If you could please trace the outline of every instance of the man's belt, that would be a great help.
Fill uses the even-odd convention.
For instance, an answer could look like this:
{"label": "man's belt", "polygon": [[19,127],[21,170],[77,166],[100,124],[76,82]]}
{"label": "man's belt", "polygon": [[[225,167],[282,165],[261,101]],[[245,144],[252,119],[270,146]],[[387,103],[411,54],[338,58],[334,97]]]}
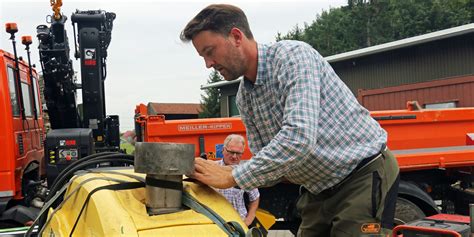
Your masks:
{"label": "man's belt", "polygon": [[359,162],[359,163],[353,171],[352,173],[356,172],[361,169],[365,167],[376,160],[380,157],[381,157],[383,152],[387,151],[387,148],[385,144],[383,144],[381,150],[377,153],[369,157],[365,158]]}

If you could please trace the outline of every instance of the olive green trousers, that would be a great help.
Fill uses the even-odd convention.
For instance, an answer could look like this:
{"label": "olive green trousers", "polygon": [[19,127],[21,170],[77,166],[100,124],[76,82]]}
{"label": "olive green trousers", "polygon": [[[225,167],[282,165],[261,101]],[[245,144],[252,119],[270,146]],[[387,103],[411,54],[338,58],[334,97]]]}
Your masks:
{"label": "olive green trousers", "polygon": [[339,184],[316,195],[313,194],[303,188],[297,203],[297,209],[301,215],[302,221],[297,236],[300,237],[320,237],[370,236],[391,236],[391,230],[393,227],[393,221],[398,190],[399,176],[399,169],[397,161],[393,154],[387,148],[375,159],[351,174]]}

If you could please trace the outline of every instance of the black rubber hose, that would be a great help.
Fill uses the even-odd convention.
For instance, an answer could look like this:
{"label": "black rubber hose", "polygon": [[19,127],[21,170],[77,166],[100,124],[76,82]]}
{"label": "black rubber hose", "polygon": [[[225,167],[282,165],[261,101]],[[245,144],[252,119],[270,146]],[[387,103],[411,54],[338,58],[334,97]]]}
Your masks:
{"label": "black rubber hose", "polygon": [[[72,163],[67,166],[59,173],[57,177],[59,177],[61,176],[68,171],[78,164],[81,163],[85,162],[92,159],[100,156],[113,155],[121,154],[123,153],[111,152],[103,152],[101,153],[96,153],[82,158]],[[55,182],[51,184],[51,187],[53,187],[56,182],[57,179],[55,179]]]}
{"label": "black rubber hose", "polygon": [[53,195],[55,194],[51,192],[51,190],[57,190],[63,186],[65,184],[58,184],[58,181],[68,172],[72,169],[76,169],[76,167],[83,163],[87,162],[90,160],[101,158],[113,158],[111,157],[120,158],[128,158],[132,160],[133,160],[133,156],[115,152],[104,152],[102,153],[96,153],[78,160],[73,163],[72,163],[59,173],[59,174],[55,180],[55,181],[51,186],[50,193],[49,194],[47,198],[48,201]]}
{"label": "black rubber hose", "polygon": [[[96,157],[113,154],[118,154],[115,152],[104,152],[102,153],[97,153],[81,158],[74,162],[73,162],[67,166],[59,173],[57,177],[59,177],[61,176],[76,165],[77,163],[81,163]],[[54,182],[49,186],[53,187],[56,182],[57,179],[55,179],[55,182]]]}
{"label": "black rubber hose", "polygon": [[[96,157],[80,164],[77,164],[72,168],[61,176],[60,180],[57,178],[58,182],[55,182],[55,187],[61,188],[77,171],[92,165],[94,165],[106,162],[119,162],[125,164],[133,165],[134,163],[133,159],[128,158],[116,158],[116,154],[112,156],[108,155],[103,157]],[[39,228],[41,229],[46,221],[47,214],[39,217]],[[59,189],[53,187],[50,191],[50,193],[47,198],[46,202],[50,200]],[[57,201],[47,208],[53,207],[54,208],[58,206]],[[64,183],[61,185],[59,184]]]}
{"label": "black rubber hose", "polygon": [[61,176],[58,176],[54,184],[50,190],[50,192],[46,200],[47,201],[52,198],[57,191],[73,176],[76,171],[83,169],[89,166],[98,164],[106,162],[122,162],[133,165],[134,163],[133,158],[122,156],[124,155],[115,154],[113,155],[108,155],[101,157],[97,157],[88,160],[84,162],[75,162],[74,166],[70,168],[65,172],[61,172]]}
{"label": "black rubber hose", "polygon": [[133,160],[129,159],[116,157],[112,157],[108,156],[109,157],[98,157],[89,161],[78,164],[67,172],[63,174],[60,178],[57,179],[58,181],[55,186],[51,189],[46,201],[48,201],[54,196],[56,192],[70,180],[78,170],[80,170],[89,166],[95,165],[106,162],[120,162],[126,164],[133,165]]}

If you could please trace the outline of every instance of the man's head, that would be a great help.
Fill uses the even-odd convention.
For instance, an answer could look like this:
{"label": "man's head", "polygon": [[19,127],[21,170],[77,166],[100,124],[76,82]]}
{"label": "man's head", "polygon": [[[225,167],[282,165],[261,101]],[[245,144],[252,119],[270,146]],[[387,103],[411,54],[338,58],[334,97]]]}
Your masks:
{"label": "man's head", "polygon": [[223,158],[225,165],[238,165],[240,162],[243,153],[245,148],[245,141],[243,137],[239,135],[234,134],[230,134],[224,141]]}
{"label": "man's head", "polygon": [[180,37],[182,41],[187,42],[191,40],[199,55],[203,57],[207,68],[213,67],[216,70],[228,81],[234,80],[243,75],[248,69],[245,56],[242,49],[242,43],[246,40],[253,40],[253,36],[250,29],[246,16],[240,8],[231,5],[223,4],[214,4],[208,6],[196,15],[186,26],[182,32]]}

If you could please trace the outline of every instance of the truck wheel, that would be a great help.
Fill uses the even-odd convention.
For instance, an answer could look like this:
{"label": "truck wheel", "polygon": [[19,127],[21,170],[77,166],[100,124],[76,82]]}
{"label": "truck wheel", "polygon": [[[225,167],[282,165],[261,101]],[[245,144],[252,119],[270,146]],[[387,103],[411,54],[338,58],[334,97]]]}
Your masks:
{"label": "truck wheel", "polygon": [[425,216],[424,212],[415,204],[412,202],[404,198],[399,197],[398,196],[396,205],[395,212],[394,222],[395,226],[405,224],[407,223],[415,220],[424,218]]}

